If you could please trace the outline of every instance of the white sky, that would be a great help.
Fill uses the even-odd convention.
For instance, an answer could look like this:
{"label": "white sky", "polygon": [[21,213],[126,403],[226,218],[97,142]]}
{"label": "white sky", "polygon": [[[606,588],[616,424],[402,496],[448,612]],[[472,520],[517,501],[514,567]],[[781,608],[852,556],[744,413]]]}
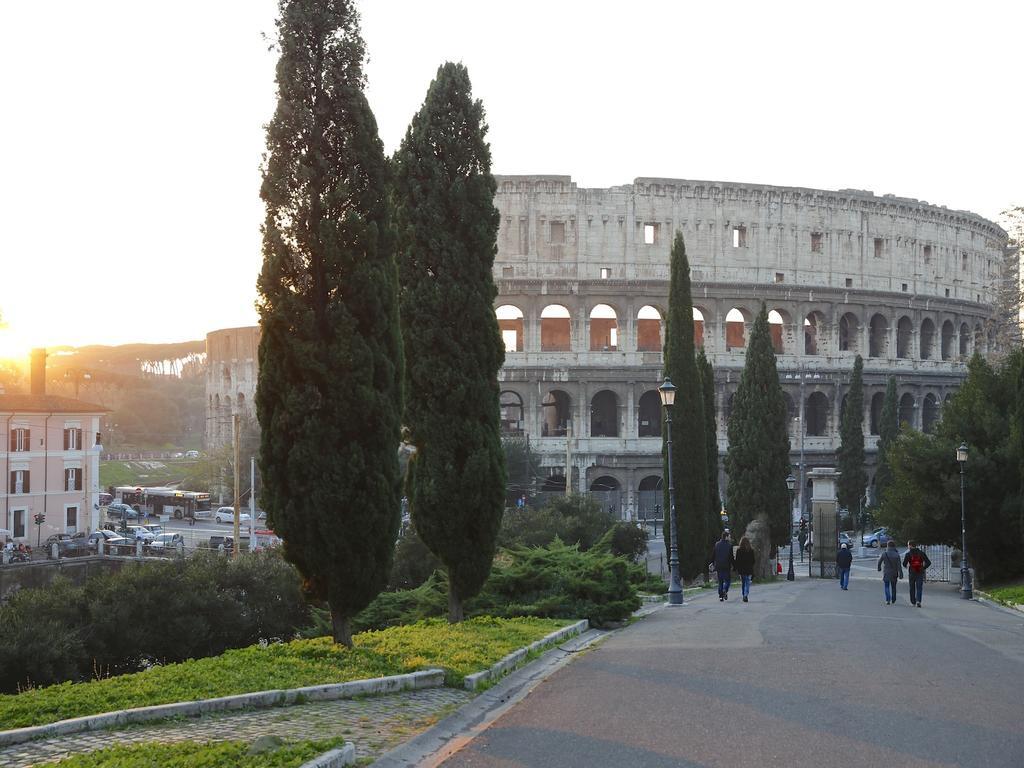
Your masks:
{"label": "white sky", "polygon": [[[1015,3],[857,2],[635,2],[366,0],[360,3],[368,52],[369,97],[388,153],[395,149],[441,62],[462,60],[487,111],[495,173],[569,174],[582,186],[612,186],[644,175],[892,192],[996,218],[1008,205],[1024,203],[1019,41],[1024,5]],[[273,56],[261,34],[273,34],[276,3],[270,0],[179,0],[173,3],[123,1],[0,3],[0,52],[0,223],[0,308],[9,327],[0,331],[0,357],[31,346],[201,339],[210,329],[255,323],[255,280],[260,264],[259,163],[264,144],[263,126],[274,111]]]}

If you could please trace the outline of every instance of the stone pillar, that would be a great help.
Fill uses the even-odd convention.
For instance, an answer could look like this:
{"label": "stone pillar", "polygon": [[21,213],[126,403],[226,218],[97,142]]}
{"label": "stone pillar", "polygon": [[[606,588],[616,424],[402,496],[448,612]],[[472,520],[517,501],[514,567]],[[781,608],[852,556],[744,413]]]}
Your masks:
{"label": "stone pillar", "polygon": [[[833,528],[837,508],[836,491],[836,483],[840,473],[831,468],[815,468],[806,474],[812,480],[811,511],[812,526],[815,533],[812,557],[813,563],[835,564],[837,552],[837,545],[834,539],[835,532]],[[812,575],[821,575],[822,570],[820,566],[812,566]]]}
{"label": "stone pillar", "polygon": [[626,438],[638,438],[638,422],[636,412],[636,387],[635,382],[631,382],[626,385],[626,422],[622,431],[619,437]]}

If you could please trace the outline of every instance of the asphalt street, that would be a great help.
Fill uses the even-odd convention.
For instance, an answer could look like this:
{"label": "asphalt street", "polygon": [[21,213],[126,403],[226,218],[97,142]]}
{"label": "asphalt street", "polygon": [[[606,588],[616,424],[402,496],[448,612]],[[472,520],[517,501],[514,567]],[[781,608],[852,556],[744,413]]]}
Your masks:
{"label": "asphalt street", "polygon": [[442,764],[450,768],[461,766],[629,766],[732,768],[785,766],[823,768],[859,766],[1022,768],[1024,759],[1024,614],[959,599],[955,586],[926,583],[922,609],[910,606],[905,582],[901,582],[898,605],[885,606],[881,582],[865,565],[855,570],[849,591],[840,591],[837,582],[806,579],[755,587],[749,604],[741,602],[736,584],[724,604],[711,590],[679,608],[664,608],[611,636],[551,675]]}

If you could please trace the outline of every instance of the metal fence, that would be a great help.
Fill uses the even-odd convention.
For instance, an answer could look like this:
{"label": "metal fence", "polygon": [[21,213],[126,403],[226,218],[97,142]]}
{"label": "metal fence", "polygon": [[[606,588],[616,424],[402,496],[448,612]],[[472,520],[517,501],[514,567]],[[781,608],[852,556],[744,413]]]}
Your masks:
{"label": "metal fence", "polygon": [[[953,570],[951,556],[952,548],[946,545],[926,545],[921,547],[932,564],[926,571],[926,581],[950,582]],[[960,575],[956,569],[956,580],[959,581]]]}

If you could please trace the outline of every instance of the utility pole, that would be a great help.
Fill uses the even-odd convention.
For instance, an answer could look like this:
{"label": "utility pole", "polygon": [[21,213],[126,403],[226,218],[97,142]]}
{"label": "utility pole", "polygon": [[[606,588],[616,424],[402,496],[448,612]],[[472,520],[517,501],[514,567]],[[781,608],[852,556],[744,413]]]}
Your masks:
{"label": "utility pole", "polygon": [[237,558],[241,547],[240,538],[240,508],[239,504],[240,488],[240,468],[239,464],[240,442],[240,415],[236,412],[233,416],[234,460],[233,468],[234,486],[234,535],[233,558]]}
{"label": "utility pole", "polygon": [[572,425],[572,421],[567,419],[566,428],[566,496],[572,495],[572,476],[571,453]]}
{"label": "utility pole", "polygon": [[805,385],[803,368],[801,364],[798,375],[800,379],[799,391],[800,401],[799,415],[800,423],[799,450],[799,476],[800,484],[799,495],[800,507],[799,509],[800,517],[802,520],[805,508],[805,490],[806,486],[805,467],[804,436],[806,431],[805,420]]}
{"label": "utility pole", "polygon": [[251,457],[250,462],[250,523],[249,527],[250,533],[250,551],[252,551],[256,543],[256,535],[255,537],[256,523],[255,492],[255,457]]}

